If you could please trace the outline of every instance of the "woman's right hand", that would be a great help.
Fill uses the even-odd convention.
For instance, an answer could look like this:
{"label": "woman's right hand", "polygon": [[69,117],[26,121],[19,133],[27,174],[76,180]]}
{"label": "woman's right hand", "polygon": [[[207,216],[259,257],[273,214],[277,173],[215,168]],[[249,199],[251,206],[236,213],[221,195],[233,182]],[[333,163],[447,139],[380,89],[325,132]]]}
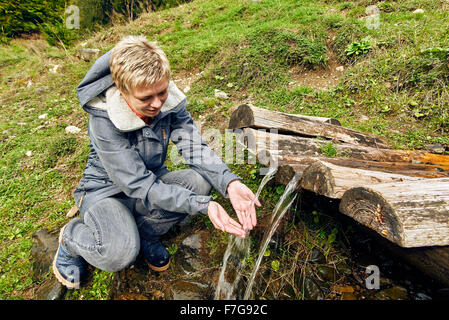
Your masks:
{"label": "woman's right hand", "polygon": [[224,231],[245,239],[246,233],[242,226],[236,221],[231,218],[220,204],[214,201],[210,201],[208,209],[208,215],[215,228]]}

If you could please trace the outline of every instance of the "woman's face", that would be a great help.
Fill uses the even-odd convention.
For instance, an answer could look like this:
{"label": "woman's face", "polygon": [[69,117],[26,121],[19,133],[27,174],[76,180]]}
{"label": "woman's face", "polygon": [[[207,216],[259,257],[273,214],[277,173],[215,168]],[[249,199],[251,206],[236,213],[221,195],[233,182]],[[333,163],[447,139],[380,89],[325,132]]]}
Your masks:
{"label": "woman's face", "polygon": [[139,86],[133,89],[127,94],[122,94],[134,110],[142,114],[151,118],[155,117],[160,111],[164,103],[168,97],[168,91],[169,79],[164,79],[147,86]]}

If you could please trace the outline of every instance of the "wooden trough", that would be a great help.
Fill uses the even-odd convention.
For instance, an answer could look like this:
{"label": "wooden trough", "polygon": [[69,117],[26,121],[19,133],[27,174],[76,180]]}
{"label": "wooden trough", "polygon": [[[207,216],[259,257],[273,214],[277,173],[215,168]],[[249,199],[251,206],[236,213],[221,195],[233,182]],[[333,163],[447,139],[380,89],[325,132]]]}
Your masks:
{"label": "wooden trough", "polygon": [[[238,107],[233,113],[229,122],[229,128],[238,134],[238,142],[243,145],[265,166],[278,166],[279,183],[286,184],[295,173],[302,172],[301,188],[329,198],[340,200],[340,212],[352,218],[359,223],[375,231],[382,237],[388,240],[396,253],[415,265],[428,275],[444,283],[449,285],[449,156],[414,150],[395,150],[390,148],[385,140],[373,134],[368,134],[342,127],[336,119],[289,114],[258,108],[247,103]],[[324,148],[330,145],[333,149],[336,156],[326,157]]]}

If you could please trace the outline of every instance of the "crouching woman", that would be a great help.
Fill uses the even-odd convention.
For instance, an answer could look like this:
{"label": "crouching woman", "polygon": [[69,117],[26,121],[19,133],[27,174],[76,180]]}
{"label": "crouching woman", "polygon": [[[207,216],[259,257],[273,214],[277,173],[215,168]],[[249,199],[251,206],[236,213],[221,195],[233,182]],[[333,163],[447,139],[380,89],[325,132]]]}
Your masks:
{"label": "crouching woman", "polygon": [[[164,271],[169,267],[170,256],[159,239],[175,225],[191,215],[203,214],[209,217],[215,228],[243,238],[256,224],[255,205],[261,206],[255,196],[211,149],[206,145],[186,108],[188,104],[185,96],[170,79],[170,67],[166,55],[158,46],[141,36],[131,36],[123,39],[111,50],[96,61],[77,88],[80,104],[89,116],[88,132],[90,140],[90,151],[84,173],[74,193],[74,198],[81,216],[72,220],[61,229],[59,240],[60,244],[53,262],[53,271],[57,279],[68,288],[77,288],[86,277],[88,264],[105,271],[116,272],[132,264],[141,250],[152,271]],[[170,139],[191,168],[170,172],[164,165]],[[212,187],[231,202],[239,222],[231,218],[221,205],[213,201],[209,195]]]}

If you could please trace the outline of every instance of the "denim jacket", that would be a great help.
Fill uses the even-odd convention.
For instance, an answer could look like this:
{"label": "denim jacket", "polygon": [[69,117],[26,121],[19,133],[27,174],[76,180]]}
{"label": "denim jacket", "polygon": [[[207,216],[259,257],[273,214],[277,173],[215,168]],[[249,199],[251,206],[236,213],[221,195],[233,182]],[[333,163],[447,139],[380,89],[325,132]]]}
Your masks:
{"label": "denim jacket", "polygon": [[77,88],[78,98],[84,110],[89,113],[88,133],[90,138],[90,151],[84,173],[74,193],[75,202],[82,213],[99,200],[123,192],[129,197],[140,199],[148,210],[160,209],[194,215],[200,213],[206,214],[211,197],[196,194],[179,186],[165,184],[158,178],[169,171],[164,164],[170,139],[191,168],[201,174],[223,197],[228,197],[226,189],[230,182],[241,178],[231,172],[225,163],[206,145],[186,108],[188,104],[185,96],[171,80],[169,84],[168,97],[158,115],[154,117],[149,125],[137,116],[126,104],[112,80],[109,67],[110,51],[96,61]]}

